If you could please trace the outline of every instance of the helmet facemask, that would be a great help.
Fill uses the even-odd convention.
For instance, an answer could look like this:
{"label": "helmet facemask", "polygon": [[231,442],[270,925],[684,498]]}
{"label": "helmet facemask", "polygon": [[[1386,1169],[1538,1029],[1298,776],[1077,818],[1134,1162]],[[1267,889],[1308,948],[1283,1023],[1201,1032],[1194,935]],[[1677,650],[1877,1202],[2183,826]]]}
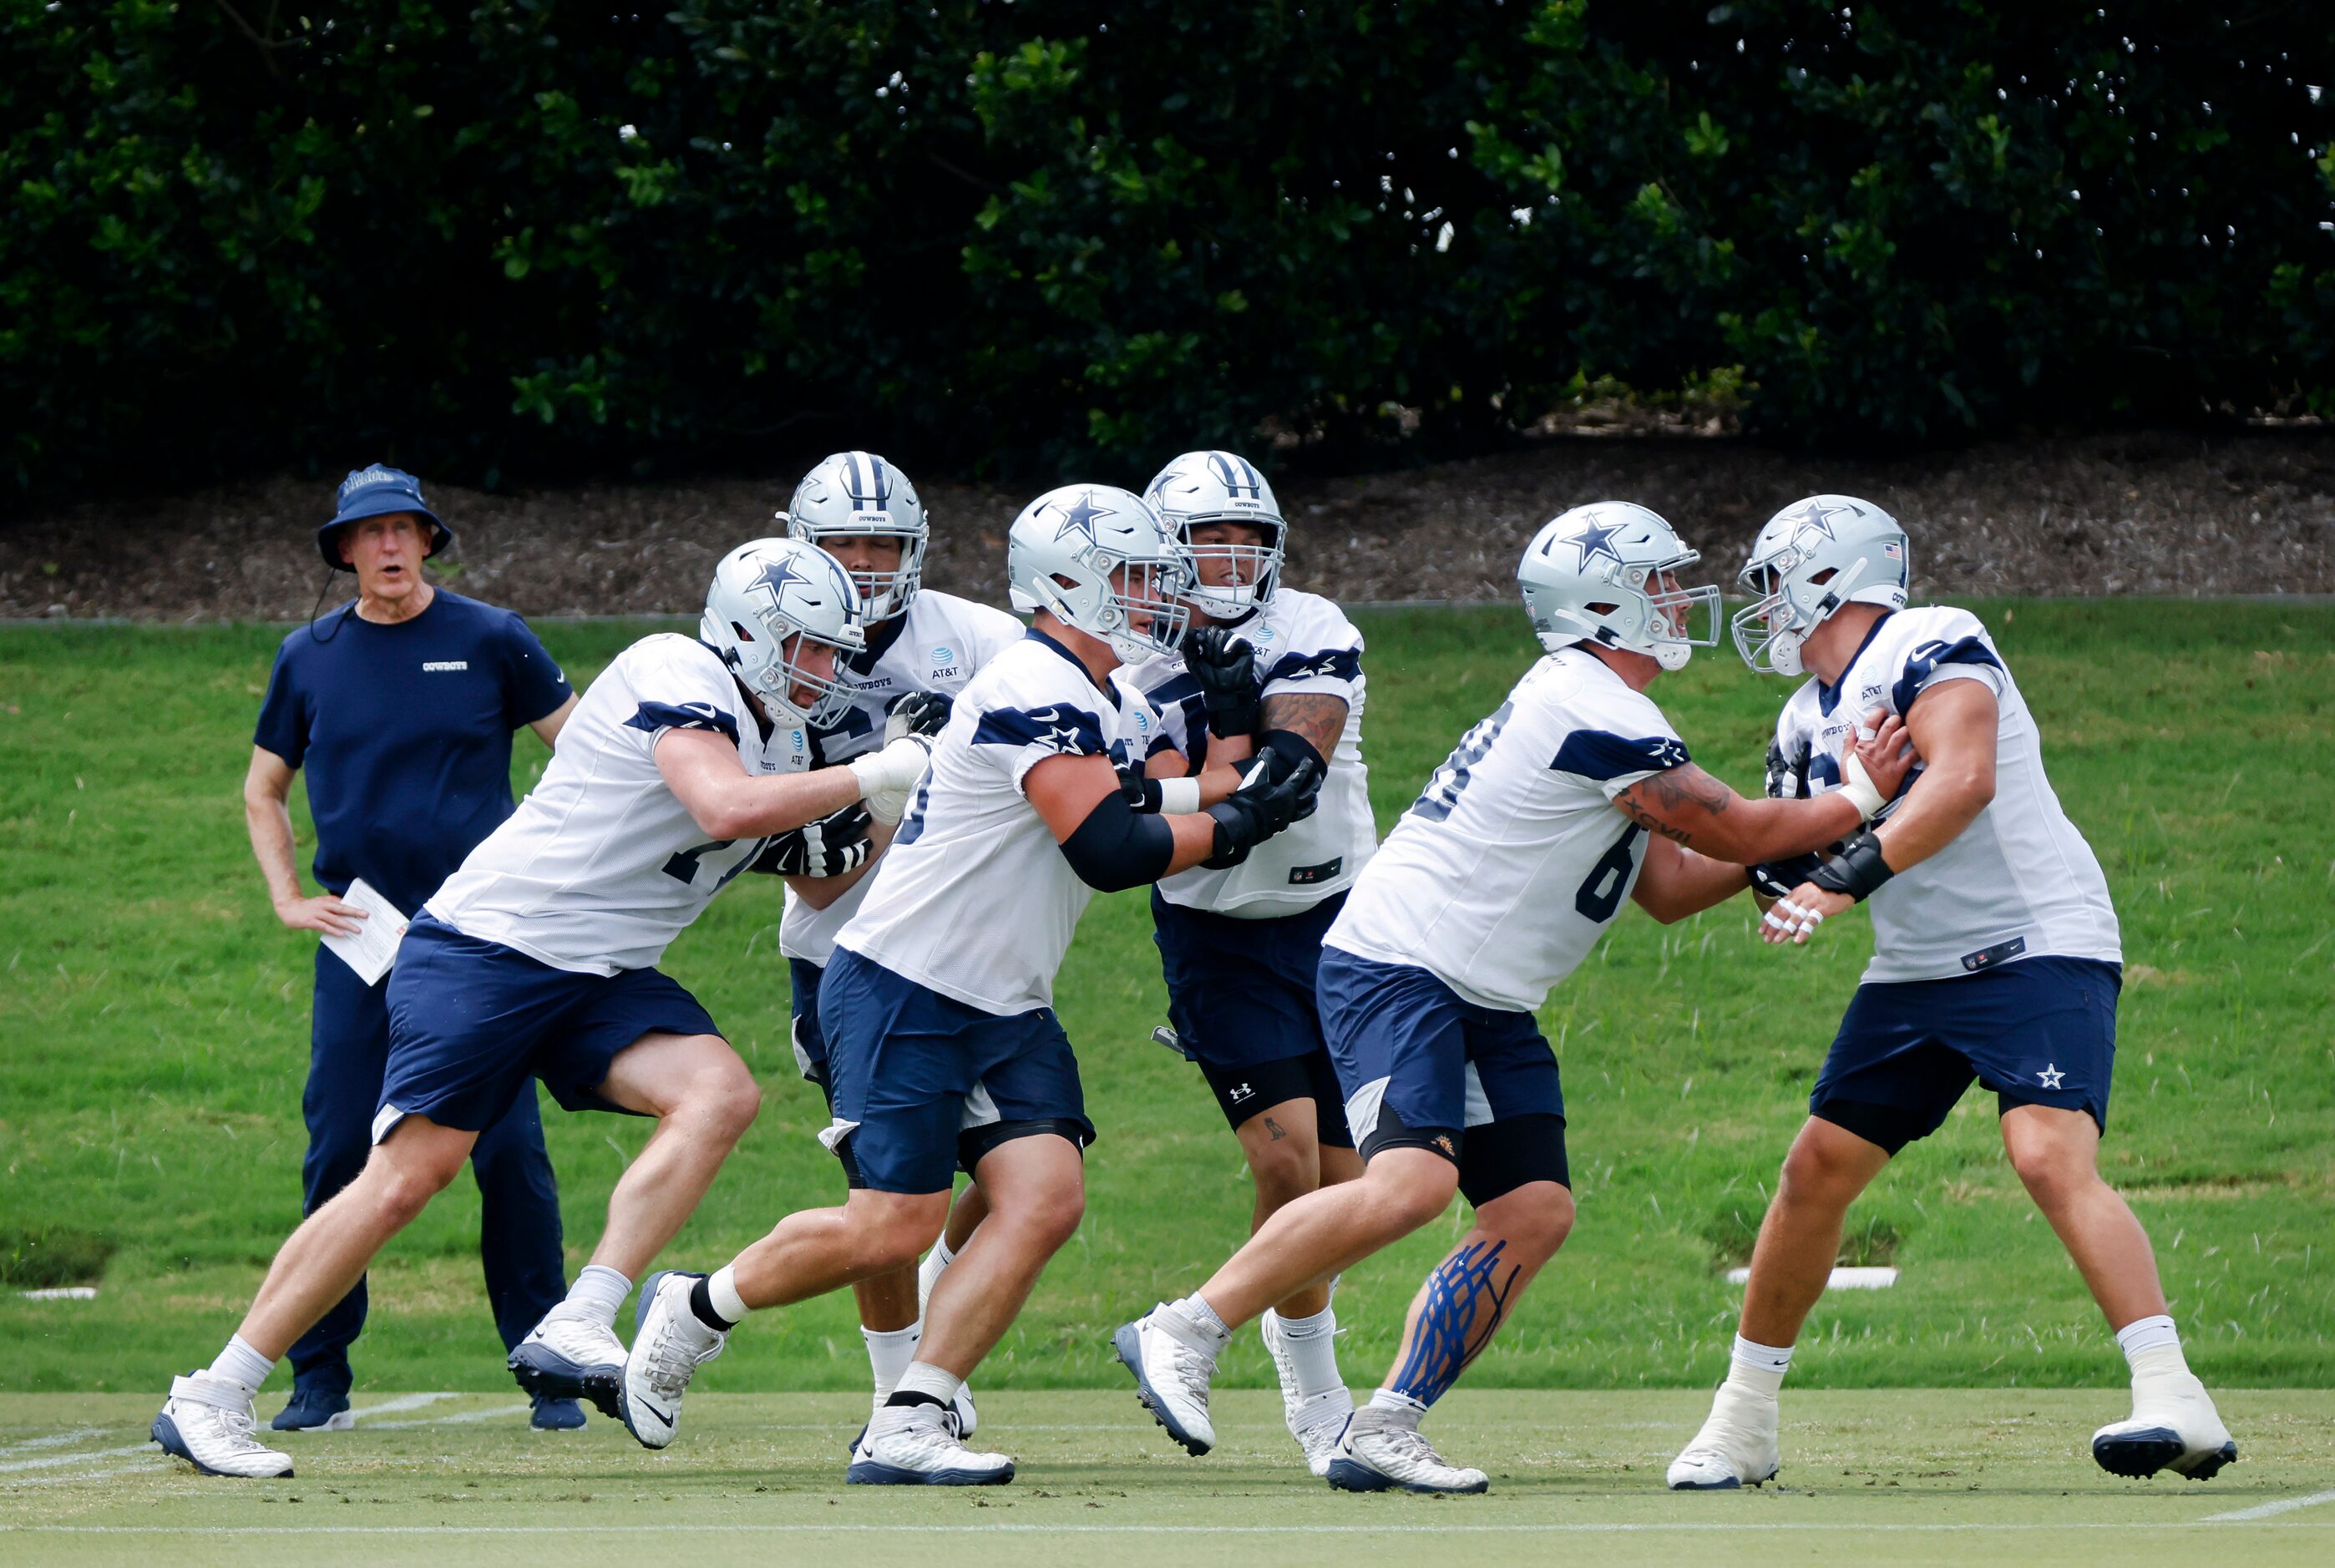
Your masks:
{"label": "helmet facemask", "polygon": [[845,569],[860,595],[863,617],[873,625],[902,614],[921,586],[921,568],[927,550],[928,528],[904,523],[886,511],[854,512],[846,523],[818,524],[792,519],[785,512],[778,515],[792,537],[807,539],[833,554],[833,546],[850,538],[887,538],[900,541],[899,565],[888,571]]}
{"label": "helmet facemask", "polygon": [[[838,678],[843,662],[857,646],[798,629],[782,643],[779,658],[765,667],[758,691],[766,707],[790,715],[794,721],[823,730],[839,721],[853,702],[855,692]],[[805,666],[804,654],[814,646],[829,649],[833,655],[828,676],[819,676]],[[800,706],[794,694],[798,688],[806,689],[812,694],[809,709]]]}
{"label": "helmet facemask", "polygon": [[[1193,560],[1196,586],[1186,595],[1199,611],[1219,620],[1235,620],[1270,603],[1277,590],[1278,576],[1285,558],[1286,525],[1278,518],[1258,514],[1176,518],[1179,534]],[[1213,526],[1235,526],[1264,535],[1264,543],[1252,544],[1222,541],[1205,543],[1193,539],[1195,530]],[[1227,582],[1209,586],[1203,565],[1222,562]]]}
{"label": "helmet facemask", "polygon": [[[1644,649],[1668,672],[1685,668],[1695,647],[1716,647],[1720,640],[1721,605],[1720,589],[1714,583],[1688,587],[1678,585],[1676,571],[1700,561],[1700,553],[1691,550],[1640,574],[1637,585],[1645,597]],[[1694,609],[1700,606],[1703,613],[1703,634],[1694,636],[1690,630]]]}

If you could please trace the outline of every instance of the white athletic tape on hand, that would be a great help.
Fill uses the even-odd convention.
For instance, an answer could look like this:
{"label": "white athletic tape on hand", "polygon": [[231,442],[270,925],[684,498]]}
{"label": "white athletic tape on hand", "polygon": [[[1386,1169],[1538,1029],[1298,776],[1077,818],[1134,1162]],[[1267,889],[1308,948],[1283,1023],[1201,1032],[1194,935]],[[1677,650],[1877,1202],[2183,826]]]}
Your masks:
{"label": "white athletic tape on hand", "polygon": [[1869,821],[1881,811],[1886,802],[1853,749],[1844,753],[1843,763],[1844,780],[1839,792],[1855,805],[1864,819]]}

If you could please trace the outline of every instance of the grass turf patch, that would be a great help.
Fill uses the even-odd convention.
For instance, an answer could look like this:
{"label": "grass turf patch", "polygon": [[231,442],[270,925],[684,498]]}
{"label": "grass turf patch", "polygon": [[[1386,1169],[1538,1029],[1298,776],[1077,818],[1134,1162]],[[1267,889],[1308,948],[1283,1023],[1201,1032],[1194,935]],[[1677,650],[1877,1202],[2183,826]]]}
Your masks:
{"label": "grass turf patch", "polygon": [[296,1476],[268,1483],[205,1480],[142,1443],[151,1396],[0,1396],[0,1550],[26,1562],[300,1563],[638,1562],[680,1550],[693,1563],[800,1561],[990,1564],[1108,1561],[1116,1564],[1520,1563],[1574,1555],[1602,1563],[1671,1562],[1722,1550],[1726,1562],[2151,1561],[2176,1551],[2242,1554],[2248,1564],[2323,1563],[2335,1541],[2335,1403],[2323,1392],[2226,1393],[2222,1402],[2244,1457],[2209,1483],[2121,1481],[2098,1470],[2087,1447],[2094,1426],[2120,1413],[2121,1391],[1905,1390],[1788,1393],[1781,1482],[1759,1491],[1678,1495],[1662,1489],[1662,1470],[1706,1411],[1702,1391],[1555,1392],[1459,1389],[1437,1407],[1430,1429],[1446,1454],[1490,1473],[1489,1494],[1458,1499],[1336,1494],[1302,1470],[1272,1392],[1233,1392],[1219,1399],[1219,1447],[1197,1461],[1172,1447],[1126,1391],[1003,1393],[984,1400],[979,1440],[1017,1456],[1012,1485],[975,1490],[845,1486],[843,1452],[866,1408],[851,1396],[692,1394],[675,1446],[651,1456],[611,1421],[557,1437],[528,1432],[523,1404],[505,1396],[359,1398],[354,1431],[286,1437]]}
{"label": "grass turf patch", "polygon": [[[95,1302],[0,1302],[1,1389],[158,1388],[225,1338],[297,1211],[312,939],[274,923],[244,838],[238,788],[277,630],[0,629],[0,1223],[28,1234],[79,1233],[113,1249]],[[2148,1224],[2197,1370],[2223,1385],[2335,1381],[2335,1213],[2328,1149],[2335,1147],[2335,874],[2325,826],[2335,800],[2335,610],[2310,605],[1981,604],[2040,723],[2052,779],[2110,875],[2129,963],[2106,1168]],[[1706,1384],[1721,1371],[1738,1292],[1723,1283],[1720,1216],[1754,1225],[1867,945],[1862,914],[1835,921],[1809,950],[1763,950],[1744,901],[1667,929],[1629,911],[1542,1015],[1564,1064],[1580,1224],[1469,1382],[1569,1388]],[[1148,1041],[1165,1003],[1142,896],[1096,899],[1056,989],[1103,1138],[1090,1154],[1090,1215],[978,1379],[991,1389],[1109,1385],[1114,1324],[1197,1283],[1244,1234],[1250,1198],[1241,1158],[1196,1070]],[[1898,1287],[1829,1297],[1811,1319],[1796,1386],[2117,1381],[2122,1367],[2078,1277],[2002,1159],[1990,1096],[1971,1095],[1935,1137],[1908,1149],[1851,1215],[1851,1232],[1892,1238]],[[705,1001],[765,1086],[765,1109],[669,1259],[710,1267],[791,1209],[837,1198],[836,1166],[812,1139],[825,1111],[792,1068],[774,883],[744,878],[674,944],[665,967]],[[1367,748],[1381,823],[1390,824],[1462,730],[1494,706],[1533,653],[1519,615],[1506,609],[1371,615]],[[460,1182],[389,1252],[373,1275],[374,1317],[355,1355],[360,1388],[506,1387],[476,1268],[477,1194]],[[848,1297],[760,1316],[717,1368],[721,1389],[857,1389],[867,1370]],[[1785,686],[1710,654],[1653,689],[1705,767],[1750,789]],[[1418,1279],[1462,1224],[1459,1214],[1349,1274],[1339,1297],[1349,1375],[1375,1380]],[[606,1194],[646,1124],[550,1109],[546,1113],[574,1268],[598,1231]],[[586,680],[642,628],[549,624],[544,638],[572,675]],[[1226,1361],[1232,1382],[1271,1386],[1263,1352],[1245,1335]],[[546,754],[522,733],[515,769],[524,788]]]}

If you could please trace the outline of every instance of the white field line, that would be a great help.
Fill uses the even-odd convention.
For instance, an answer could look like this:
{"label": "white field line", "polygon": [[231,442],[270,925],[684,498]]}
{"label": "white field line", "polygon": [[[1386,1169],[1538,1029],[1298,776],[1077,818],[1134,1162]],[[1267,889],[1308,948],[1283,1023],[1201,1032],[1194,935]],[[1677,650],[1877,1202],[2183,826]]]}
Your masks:
{"label": "white field line", "polygon": [[403,1395],[353,1410],[353,1421],[368,1424],[373,1417],[417,1408],[460,1396],[455,1391],[436,1391]]}
{"label": "white field line", "polygon": [[92,1465],[87,1469],[18,1478],[5,1483],[10,1488],[107,1482],[135,1475],[161,1473],[170,1468],[170,1462],[157,1452],[150,1452],[141,1457],[129,1458],[117,1463]]}
{"label": "white field line", "polygon": [[13,1473],[52,1468],[85,1463],[92,1460],[147,1452],[152,1446],[150,1442],[129,1447],[45,1456],[41,1457],[0,1462],[0,1473]]}
{"label": "white field line", "polygon": [[2294,1511],[2335,1502],[2335,1488],[2309,1495],[2281,1499],[2241,1509],[2210,1515],[2204,1523],[2240,1523],[2265,1519]]}
{"label": "white field line", "polygon": [[120,1428],[87,1428],[15,1442],[0,1447],[0,1457],[43,1448],[54,1447],[96,1437],[102,1437]]}
{"label": "white field line", "polygon": [[377,1431],[412,1429],[448,1425],[477,1423],[516,1413],[528,1412],[532,1408],[530,1403],[521,1403],[415,1420],[371,1422],[365,1423],[365,1429]]}
{"label": "white field line", "polygon": [[[991,1524],[984,1524],[675,1523],[667,1524],[508,1525],[444,1524],[398,1525],[209,1525],[197,1526],[76,1524],[0,1525],[0,1534],[330,1536],[379,1537],[459,1535],[542,1537],[700,1534],[749,1535],[898,1534],[914,1535],[1055,1534],[1206,1536],[1507,1534],[1517,1535],[1749,1533],[1965,1534],[2136,1531],[2204,1527],[2209,1521],[2135,1521],[2127,1523],[2088,1521],[2059,1523],[1794,1523],[1777,1522],[1473,1524],[1258,1524],[1255,1525]],[[2277,1530],[2335,1530],[2335,1522],[2262,1525]]]}

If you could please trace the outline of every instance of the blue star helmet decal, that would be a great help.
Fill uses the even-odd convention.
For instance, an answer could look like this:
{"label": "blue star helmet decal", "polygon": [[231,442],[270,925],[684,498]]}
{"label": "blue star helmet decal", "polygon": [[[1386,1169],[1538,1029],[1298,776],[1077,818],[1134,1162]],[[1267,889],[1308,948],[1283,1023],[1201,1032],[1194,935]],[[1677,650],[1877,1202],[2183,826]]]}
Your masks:
{"label": "blue star helmet decal", "polygon": [[783,589],[790,583],[809,586],[810,579],[799,571],[790,558],[782,557],[769,565],[753,581],[752,586],[767,589],[770,594],[774,607],[782,602]]}
{"label": "blue star helmet decal", "polygon": [[1813,499],[1808,505],[1791,516],[1790,519],[1797,525],[1796,531],[1815,530],[1827,538],[1836,537],[1831,526],[1831,518],[1849,512],[1852,508],[1843,506],[1828,506]]}
{"label": "blue star helmet decal", "polygon": [[1098,544],[1095,528],[1096,521],[1117,515],[1113,510],[1096,505],[1091,490],[1082,491],[1076,504],[1061,509],[1062,521],[1054,537],[1058,541],[1073,534],[1081,534],[1090,547]]}
{"label": "blue star helmet decal", "polygon": [[1621,531],[1621,528],[1603,524],[1593,516],[1581,532],[1571,537],[1569,541],[1576,546],[1580,552],[1579,566],[1585,569],[1592,557],[1602,556],[1613,561],[1618,568],[1623,564],[1620,552],[1610,541]]}

